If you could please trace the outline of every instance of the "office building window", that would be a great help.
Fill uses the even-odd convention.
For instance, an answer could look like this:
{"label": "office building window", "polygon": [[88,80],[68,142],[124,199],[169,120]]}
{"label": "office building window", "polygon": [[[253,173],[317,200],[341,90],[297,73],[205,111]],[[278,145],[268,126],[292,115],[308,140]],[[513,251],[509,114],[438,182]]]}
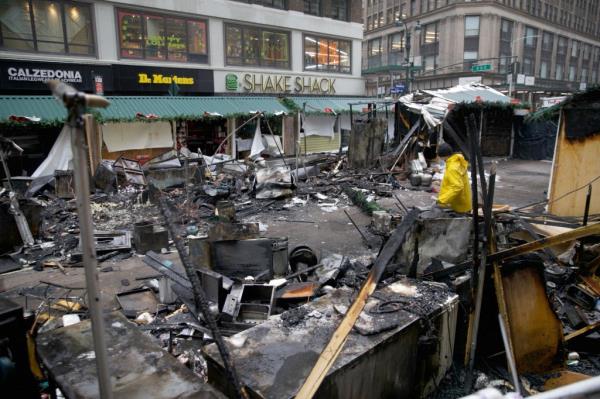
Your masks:
{"label": "office building window", "polygon": [[560,36],[558,37],[557,50],[557,54],[560,55],[566,55],[567,53],[568,39],[565,37]]}
{"label": "office building window", "polygon": [[564,67],[562,64],[558,64],[556,65],[555,78],[557,80],[563,80],[564,78]]}
{"label": "office building window", "polygon": [[382,38],[377,38],[369,41],[368,44],[367,52],[368,58],[368,64],[369,68],[381,66],[382,62]]}
{"label": "office building window", "polygon": [[121,58],[130,58],[156,60],[164,60],[180,62],[193,62],[204,63],[208,62],[207,47],[207,21],[175,17],[169,17],[127,10],[117,10],[118,19],[120,54]]}
{"label": "office building window", "polygon": [[588,81],[588,69],[586,68],[582,68],[581,73],[581,82],[587,83]]}
{"label": "office building window", "polygon": [[480,17],[478,16],[465,16],[465,34],[464,32],[465,37],[468,37],[479,36],[479,27]]}
{"label": "office building window", "polygon": [[388,36],[388,64],[393,65],[401,65],[404,61],[404,51],[405,47],[404,40],[404,32],[399,32]]}
{"label": "office building window", "polygon": [[437,43],[439,40],[438,24],[439,23],[436,22],[425,25],[422,30],[423,30],[422,43],[424,44],[428,44]]}
{"label": "office building window", "polygon": [[544,32],[542,36],[542,51],[546,52],[551,53],[553,49],[554,40],[554,36],[552,33],[548,32]]}
{"label": "office building window", "polygon": [[506,19],[502,19],[501,22],[501,41],[505,42],[509,42],[512,40],[512,36],[513,26],[514,25],[513,21],[508,20]]}
{"label": "office building window", "polygon": [[235,1],[252,4],[256,4],[268,7],[280,9],[287,9],[287,1],[285,0],[233,0]]}
{"label": "office building window", "polygon": [[591,46],[588,44],[584,44],[583,47],[583,60],[587,60],[586,61],[590,59]]}
{"label": "office building window", "polygon": [[538,29],[528,26],[526,26],[525,29],[524,46],[529,49],[535,49],[537,46],[538,33]]}
{"label": "office building window", "polygon": [[523,61],[523,73],[526,75],[533,76],[534,74],[534,69],[535,65],[534,64],[534,60],[531,58],[524,58]]}
{"label": "office building window", "polygon": [[437,60],[437,56],[435,55],[429,55],[431,56],[427,56],[423,57],[423,68],[425,72],[432,72],[436,68]]}
{"label": "office building window", "polygon": [[321,15],[321,1],[319,0],[304,0],[304,13],[314,15]]}
{"label": "office building window", "polygon": [[59,1],[33,0],[5,0],[0,3],[0,47],[4,49],[51,53],[82,55],[95,55],[95,48],[93,33],[93,22],[90,5],[86,3]]}
{"label": "office building window", "polygon": [[225,24],[225,39],[226,55],[225,60],[227,65],[248,66],[260,66],[273,68],[290,69],[290,61],[289,32],[267,29],[251,26],[246,26]]}
{"label": "office building window", "polygon": [[540,78],[547,79],[549,74],[549,69],[548,62],[546,61],[541,61],[540,68]]}
{"label": "office building window", "polygon": [[[480,17],[471,15],[469,16],[465,16],[464,27],[464,50],[463,57],[464,61],[474,61],[478,59],[479,41]],[[469,62],[464,65],[465,69],[470,69],[473,62]]]}
{"label": "office building window", "polygon": [[336,20],[347,21],[348,19],[348,0],[331,0],[329,13],[326,16]]}
{"label": "office building window", "polygon": [[404,51],[405,44],[404,41],[404,32],[399,32],[393,34],[389,36],[389,51],[392,52],[400,52]]}
{"label": "office building window", "polygon": [[574,58],[578,58],[579,56],[579,42],[575,40],[572,41],[571,53],[571,57]]}
{"label": "office building window", "polygon": [[512,62],[511,55],[512,57],[512,41],[513,21],[502,19],[501,22],[500,36],[499,57],[499,73],[509,73],[509,67]]}
{"label": "office building window", "polygon": [[349,41],[320,37],[309,35],[304,35],[304,69],[312,71],[316,70],[345,73],[351,73],[351,42]]}
{"label": "office building window", "polygon": [[464,54],[464,60],[466,61],[470,61],[477,60],[478,58],[478,52],[476,51],[465,51]]}
{"label": "office building window", "polygon": [[571,81],[575,81],[576,75],[576,66],[571,65],[570,67],[569,65],[569,73],[568,80]]}

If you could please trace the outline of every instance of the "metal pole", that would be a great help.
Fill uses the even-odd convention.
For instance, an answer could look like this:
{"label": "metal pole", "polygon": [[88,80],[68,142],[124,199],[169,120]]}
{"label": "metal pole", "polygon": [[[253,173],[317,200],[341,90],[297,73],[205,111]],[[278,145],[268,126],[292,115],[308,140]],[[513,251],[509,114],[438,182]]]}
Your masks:
{"label": "metal pole", "polygon": [[498,314],[498,319],[505,350],[507,360],[513,381],[514,388],[517,394],[521,395],[520,389],[520,385],[514,355],[508,339],[508,335],[506,327],[503,319],[501,315],[502,314]]}
{"label": "metal pole", "polygon": [[591,203],[592,190],[592,186],[591,183],[588,187],[588,191],[586,197],[585,209],[584,213],[583,222],[583,226],[587,226],[588,222],[590,205]]}
{"label": "metal pole", "polygon": [[410,56],[411,42],[410,44],[411,38],[411,34],[408,28],[405,23],[406,41],[406,55],[405,60],[406,66],[405,87],[406,93],[410,93],[410,76],[409,78],[410,70]]}
{"label": "metal pole", "polygon": [[363,239],[368,248],[371,249],[371,245],[368,240],[367,238],[355,222],[351,217],[348,212],[344,209],[344,212],[353,225],[359,233]]}
{"label": "metal pole", "polygon": [[91,215],[89,196],[89,179],[85,157],[85,144],[83,140],[83,131],[82,126],[77,126],[78,121],[71,121],[75,124],[70,126],[71,143],[73,154],[74,175],[77,210],[79,219],[86,284],[88,295],[88,305],[92,322],[92,328],[100,397],[104,399],[109,399],[113,397],[108,365],[104,327],[104,323],[100,301],[100,294],[95,244],[93,236],[93,227]]}
{"label": "metal pole", "polygon": [[99,396],[103,399],[113,399],[113,394],[109,371],[104,330],[104,323],[100,301],[100,295],[95,244],[94,238],[89,196],[89,177],[86,159],[83,113],[86,107],[106,107],[109,103],[103,97],[77,92],[74,88],[58,81],[50,81],[48,84],[55,96],[63,101],[68,110],[68,118],[67,125],[70,131],[74,170],[76,201],[80,231],[87,292],[88,292],[88,307],[90,311],[92,333],[98,378]]}
{"label": "metal pole", "polygon": [[[472,202],[473,234],[473,245],[472,252],[473,270],[476,271],[479,264],[479,232],[478,209],[477,174],[476,148],[477,142],[475,134],[476,130],[473,114],[464,118],[467,135],[470,143],[470,152],[471,180]],[[465,364],[468,368],[465,382],[467,387],[471,388],[472,378],[472,358],[474,358],[473,350],[476,344],[476,335],[477,331],[476,324],[476,315],[477,309],[474,309],[470,316],[469,321],[465,359]],[[484,277],[475,272],[477,281]],[[479,273],[483,273],[483,270],[479,270]]]}

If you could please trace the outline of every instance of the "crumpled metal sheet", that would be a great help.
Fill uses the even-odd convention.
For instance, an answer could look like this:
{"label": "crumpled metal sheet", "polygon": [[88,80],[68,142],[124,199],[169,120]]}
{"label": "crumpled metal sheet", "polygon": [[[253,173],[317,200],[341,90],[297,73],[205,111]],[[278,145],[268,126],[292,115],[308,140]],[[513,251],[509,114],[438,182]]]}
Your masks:
{"label": "crumpled metal sheet", "polygon": [[291,196],[293,193],[294,182],[290,170],[286,167],[281,166],[277,167],[258,169],[256,173],[256,183],[255,187],[257,199],[272,199]]}
{"label": "crumpled metal sheet", "polygon": [[420,220],[417,228],[413,229],[397,256],[397,262],[401,264],[402,273],[409,274],[415,253],[415,244],[418,245],[418,254],[419,258],[417,263],[416,272],[417,276],[421,275],[428,266],[433,258],[446,262],[454,264],[462,262],[466,259],[469,247],[471,228],[472,223],[470,218],[449,218],[433,218]]}

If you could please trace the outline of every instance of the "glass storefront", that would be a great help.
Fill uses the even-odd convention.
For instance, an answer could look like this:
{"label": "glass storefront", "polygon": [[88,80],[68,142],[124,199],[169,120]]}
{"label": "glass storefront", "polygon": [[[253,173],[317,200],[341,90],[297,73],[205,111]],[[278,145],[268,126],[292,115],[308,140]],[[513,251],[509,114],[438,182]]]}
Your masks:
{"label": "glass storefront", "polygon": [[90,4],[62,1],[32,0],[3,0],[0,4],[0,47],[5,49],[35,52],[94,56],[96,51],[93,34],[93,25]]}
{"label": "glass storefront", "polygon": [[304,69],[311,71],[325,71],[347,73],[351,73],[351,42],[349,41],[320,37],[309,35],[304,35]]}
{"label": "glass storefront", "polygon": [[144,13],[138,11],[118,10],[118,21],[120,53],[121,58],[143,59],[165,61],[208,63],[207,38],[207,22],[203,20],[164,16]]}
{"label": "glass storefront", "polygon": [[275,30],[251,26],[234,25],[226,24],[225,29],[226,64],[234,66],[257,66],[273,68],[290,69],[290,37],[289,32]]}

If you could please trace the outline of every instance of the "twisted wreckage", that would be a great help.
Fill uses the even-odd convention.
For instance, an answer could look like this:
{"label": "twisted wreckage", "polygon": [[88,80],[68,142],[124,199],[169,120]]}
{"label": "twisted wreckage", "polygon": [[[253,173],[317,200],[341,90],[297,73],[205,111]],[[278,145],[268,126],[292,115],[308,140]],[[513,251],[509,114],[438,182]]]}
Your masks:
{"label": "twisted wreckage", "polygon": [[[498,147],[510,152],[510,136],[493,122],[513,113],[506,97],[479,84],[440,92],[417,93],[394,104],[383,101],[351,104],[349,148],[326,154],[285,156],[277,150],[278,140],[254,140],[250,157],[243,161],[219,155],[209,157],[180,148],[142,164],[127,158],[94,163],[85,151],[83,106],[107,106],[103,99],[75,92],[67,86],[55,83],[52,88],[70,109],[65,136],[73,139],[71,169],[33,180],[11,176],[4,160],[9,152],[21,150],[8,140],[1,141],[7,186],[1,196],[5,229],[0,306],[0,384],[7,397],[39,397],[40,393],[70,397],[254,397],[272,398],[447,397],[593,397],[599,394],[600,260],[600,230],[592,188],[599,180],[579,181],[570,189],[554,164],[550,209],[584,191],[583,203],[573,202],[568,215],[555,216],[544,211],[546,201],[518,207],[493,203],[500,165],[482,157]],[[444,171],[434,152],[440,142],[449,142],[469,159],[474,212],[459,214],[430,205]],[[555,158],[566,159],[562,150],[569,142],[574,100],[564,107]],[[301,242],[337,242],[341,253]],[[577,140],[598,141],[595,130],[579,131]],[[275,224],[283,224],[288,236],[268,234]],[[9,286],[24,275],[35,284]],[[590,95],[582,99],[591,104],[600,99]],[[93,174],[93,190],[89,190],[89,171]]]}

